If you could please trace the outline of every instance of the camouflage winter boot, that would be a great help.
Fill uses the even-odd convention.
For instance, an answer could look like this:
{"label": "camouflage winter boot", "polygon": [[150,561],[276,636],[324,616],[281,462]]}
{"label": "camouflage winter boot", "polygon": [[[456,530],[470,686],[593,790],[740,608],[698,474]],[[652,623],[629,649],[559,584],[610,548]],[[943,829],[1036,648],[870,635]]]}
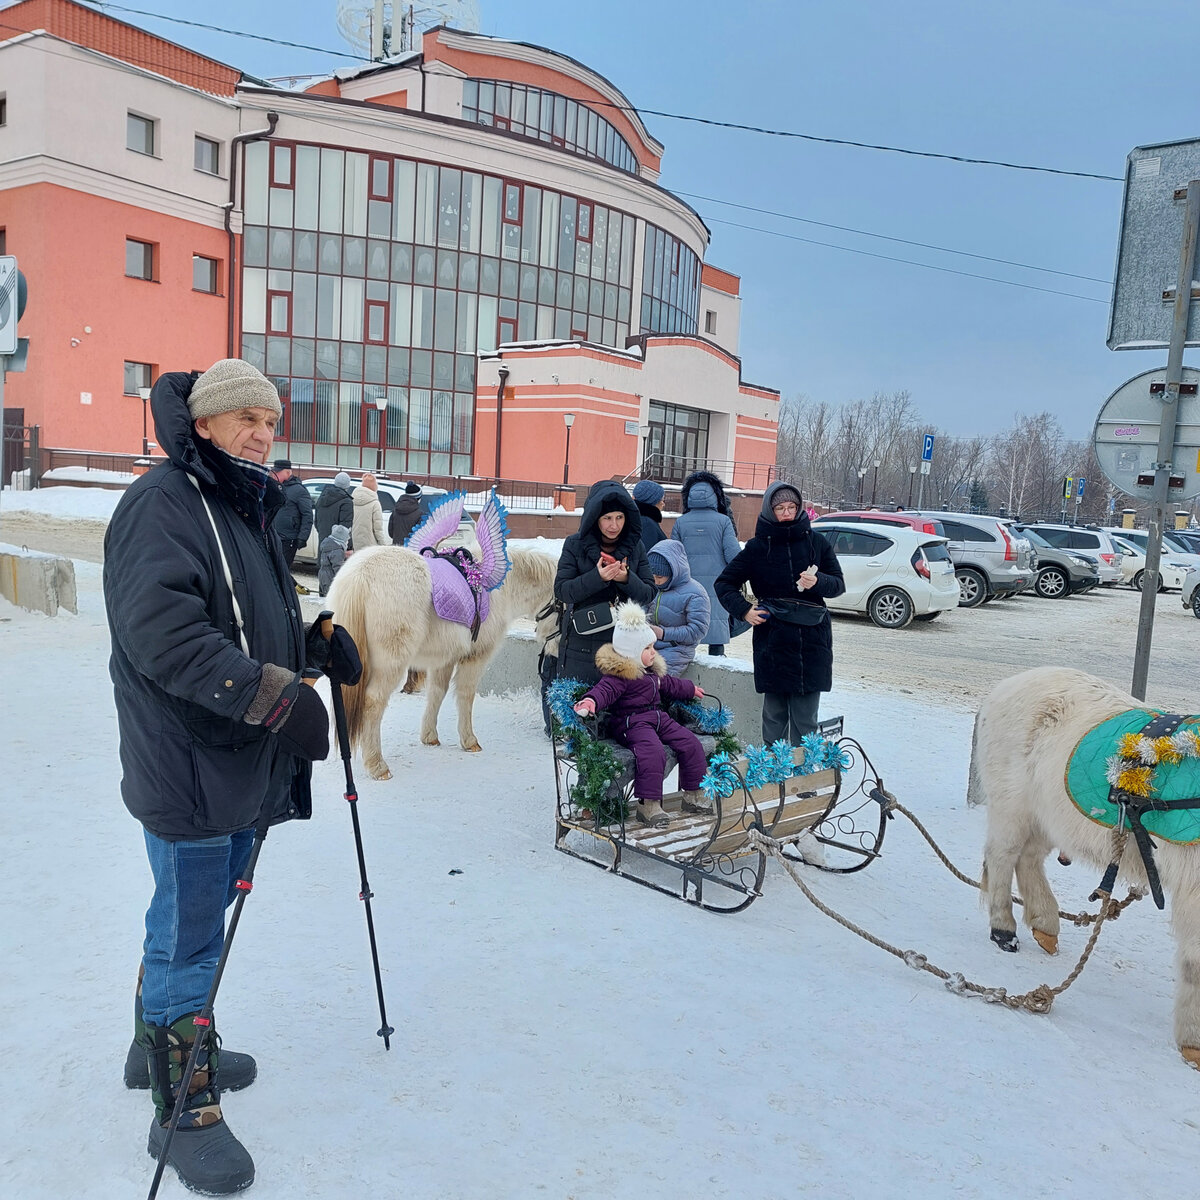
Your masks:
{"label": "camouflage winter boot", "polygon": [[[124,1069],[124,1083],[127,1088],[145,1090],[151,1087],[150,1075],[144,1039],[145,1026],[143,1018],[142,983],[144,968],[139,967],[134,1006],[134,1037],[128,1051]],[[238,1091],[250,1085],[256,1077],[256,1063],[253,1057],[247,1054],[218,1049],[222,1091]]]}
{"label": "camouflage winter boot", "polygon": [[[211,1028],[188,1091],[188,1100],[169,1148],[167,1161],[187,1188],[210,1195],[227,1195],[248,1188],[254,1179],[254,1165],[250,1156],[223,1120],[219,1099],[217,1053],[208,1046],[217,1036]],[[198,1030],[195,1024],[196,1014],[187,1014],[168,1027],[145,1025],[141,1041],[148,1059],[155,1113],[148,1136],[148,1154],[158,1159],[174,1107],[177,1089],[185,1070]]]}

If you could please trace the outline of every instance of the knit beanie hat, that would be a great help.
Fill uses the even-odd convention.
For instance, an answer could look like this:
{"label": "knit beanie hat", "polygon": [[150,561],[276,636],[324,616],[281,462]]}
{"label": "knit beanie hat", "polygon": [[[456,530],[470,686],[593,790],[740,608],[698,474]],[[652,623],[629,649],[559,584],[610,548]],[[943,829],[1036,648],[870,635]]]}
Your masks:
{"label": "knit beanie hat", "polygon": [[282,416],[282,408],[276,388],[257,368],[240,359],[224,359],[217,362],[198,377],[192,387],[188,400],[188,408],[193,421],[202,417],[209,417],[249,407],[260,407],[270,410],[277,416]]}
{"label": "knit beanie hat", "polygon": [[350,531],[346,526],[339,524],[333,524],[330,536],[344,548],[347,546],[350,538]]}
{"label": "knit beanie hat", "polygon": [[651,505],[658,505],[665,495],[665,490],[661,485],[651,479],[642,479],[635,486],[632,494],[635,501],[639,501]]}
{"label": "knit beanie hat", "polygon": [[646,620],[645,613],[639,605],[631,601],[626,601],[616,608],[614,629],[612,643],[614,650],[624,657],[639,660],[642,652],[647,646],[653,645],[656,640],[655,634]]}
{"label": "knit beanie hat", "polygon": [[420,494],[421,490],[420,486],[413,481],[409,481],[405,486],[404,491],[406,495],[415,495]]}
{"label": "knit beanie hat", "polygon": [[651,551],[648,555],[648,563],[650,571],[653,576],[666,576],[668,580],[672,577],[673,572],[669,562],[666,557],[659,553]]}
{"label": "knit beanie hat", "polygon": [[792,485],[783,484],[779,485],[772,485],[764,496],[761,511],[762,516],[770,520],[774,520],[773,505],[783,502],[790,502],[795,504],[799,507],[802,499],[799,490]]}
{"label": "knit beanie hat", "polygon": [[352,487],[352,482],[350,477],[346,471],[339,471],[334,478],[334,483],[338,486],[348,490]]}

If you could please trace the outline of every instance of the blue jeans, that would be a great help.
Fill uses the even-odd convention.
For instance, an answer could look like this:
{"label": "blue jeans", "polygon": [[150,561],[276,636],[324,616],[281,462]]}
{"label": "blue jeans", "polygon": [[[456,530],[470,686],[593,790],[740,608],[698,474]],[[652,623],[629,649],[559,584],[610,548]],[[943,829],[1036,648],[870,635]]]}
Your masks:
{"label": "blue jeans", "polygon": [[197,841],[166,841],[144,830],[149,861],[155,882],[155,892],[146,915],[146,936],[143,949],[144,978],[141,991],[145,1023],[165,1027],[186,1014],[200,1011],[206,1001],[223,944],[225,911],[238,894],[235,885],[246,867],[254,837],[253,829]]}

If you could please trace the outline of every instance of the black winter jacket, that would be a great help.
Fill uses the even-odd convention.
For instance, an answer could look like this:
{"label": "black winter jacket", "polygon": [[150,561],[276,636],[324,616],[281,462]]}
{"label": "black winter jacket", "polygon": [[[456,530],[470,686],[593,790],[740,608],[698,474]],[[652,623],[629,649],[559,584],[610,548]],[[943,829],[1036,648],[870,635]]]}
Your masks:
{"label": "black winter jacket", "polygon": [[417,496],[406,494],[397,499],[389,520],[388,530],[391,541],[394,545],[402,545],[423,517]]}
{"label": "black winter jacket", "polygon": [[354,506],[351,493],[340,485],[329,483],[322,488],[315,507],[315,523],[318,533],[318,545],[330,535],[335,524],[343,525],[350,531],[354,526]]}
{"label": "black winter jacket", "polygon": [[[249,828],[267,804],[274,820],[310,816],[309,764],[282,751],[274,734],[242,720],[261,683],[262,664],[270,662],[298,672],[304,665],[304,634],[294,587],[269,520],[282,500],[278,484],[268,479],[264,506],[267,529],[262,528],[257,496],[238,469],[210,444],[194,437],[186,402],[194,376],[168,372],[155,383],[151,399],[158,442],[170,458],[135,481],[117,506],[105,536],[104,589],[112,646],[110,664],[119,728],[123,800],[130,811],[149,831],[167,840],[202,839]],[[243,621],[249,656],[240,648],[231,595],[201,491],[216,523]]]}
{"label": "black winter jacket", "polygon": [[[731,615],[743,617],[750,608],[740,588],[748,582],[757,601],[784,600],[817,621],[811,625],[791,623],[774,614],[752,630],[755,686],[757,693],[806,693],[831,690],[833,657],[830,619],[823,600],[843,594],[845,585],[840,564],[824,536],[812,529],[808,516],[803,512],[792,522],[778,523],[771,514],[769,500],[778,484],[768,488],[754,536],[717,578],[714,586],[719,601]],[[818,569],[817,584],[802,593],[797,590],[796,578],[813,563]]]}
{"label": "black winter jacket", "polygon": [[272,528],[282,541],[291,541],[302,545],[307,541],[313,525],[313,503],[310,493],[301,480],[293,475],[281,484],[283,501],[272,522]]}
{"label": "black winter jacket", "polygon": [[[606,482],[591,489],[581,517],[579,531],[565,539],[554,586],[555,597],[566,605],[559,640],[558,675],[592,683],[601,677],[595,662],[596,651],[603,645],[611,643],[611,631],[590,636],[573,635],[570,618],[574,608],[604,601],[616,604],[629,599],[646,606],[654,598],[655,590],[641,538],[641,516],[629,492],[621,484]],[[628,562],[628,577],[625,583],[606,582],[596,570],[603,543],[597,526],[603,501],[615,496],[627,516],[614,555]]]}
{"label": "black winter jacket", "polygon": [[667,536],[662,527],[662,512],[657,506],[641,501],[635,501],[641,517],[641,541],[648,554],[651,547],[661,541],[667,540]]}

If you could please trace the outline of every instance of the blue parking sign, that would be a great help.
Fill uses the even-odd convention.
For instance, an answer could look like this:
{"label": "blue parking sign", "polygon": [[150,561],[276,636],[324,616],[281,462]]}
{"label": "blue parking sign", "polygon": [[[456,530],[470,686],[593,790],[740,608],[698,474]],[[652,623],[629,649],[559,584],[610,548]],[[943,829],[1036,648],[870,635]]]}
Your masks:
{"label": "blue parking sign", "polygon": [[931,461],[932,457],[935,436],[931,434],[926,434],[924,438],[922,456],[922,461]]}
{"label": "blue parking sign", "polygon": [[1077,482],[1077,490],[1076,494],[1078,501],[1083,498],[1086,481],[1085,477],[1080,477]]}

